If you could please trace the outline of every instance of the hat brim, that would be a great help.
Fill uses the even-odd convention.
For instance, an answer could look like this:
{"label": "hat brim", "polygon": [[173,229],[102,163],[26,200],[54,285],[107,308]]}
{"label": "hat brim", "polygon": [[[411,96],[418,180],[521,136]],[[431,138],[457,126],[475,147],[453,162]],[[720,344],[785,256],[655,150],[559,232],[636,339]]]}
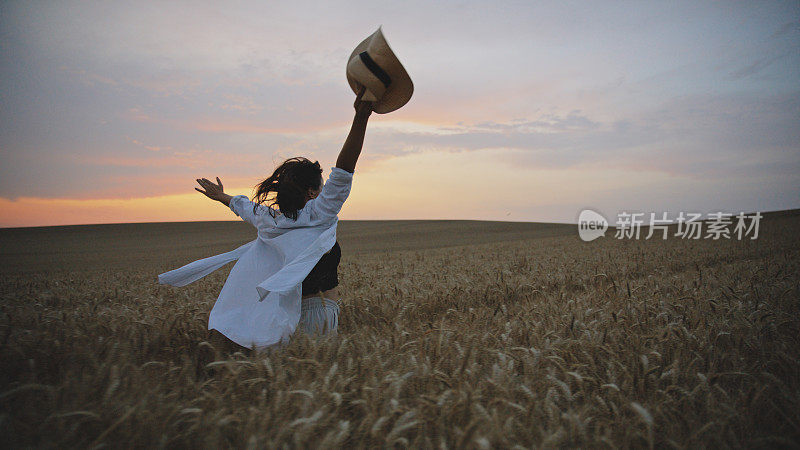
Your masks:
{"label": "hat brim", "polygon": [[[387,41],[386,45],[389,50],[396,61],[396,64],[391,74],[391,82],[384,93],[379,100],[373,102],[372,108],[374,112],[381,114],[389,113],[398,109],[406,104],[412,96],[414,87],[411,78],[390,47]],[[371,40],[375,34],[381,32],[380,26],[377,31],[362,41],[354,50],[348,59],[348,62],[362,52],[366,50]],[[362,85],[350,75],[349,71],[346,71],[347,76],[347,80],[353,92],[357,94]]]}

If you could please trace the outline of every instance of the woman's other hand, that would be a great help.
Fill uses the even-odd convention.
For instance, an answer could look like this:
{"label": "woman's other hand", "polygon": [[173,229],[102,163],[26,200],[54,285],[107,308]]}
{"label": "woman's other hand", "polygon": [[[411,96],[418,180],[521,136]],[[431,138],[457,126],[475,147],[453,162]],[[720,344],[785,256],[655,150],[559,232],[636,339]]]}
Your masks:
{"label": "woman's other hand", "polygon": [[218,176],[216,184],[205,178],[198,179],[196,180],[204,190],[195,187],[194,189],[212,199],[221,202],[225,204],[229,204],[231,196],[225,194],[223,186]]}
{"label": "woman's other hand", "polygon": [[366,90],[365,86],[361,86],[361,87],[354,103],[354,107],[357,116],[364,117],[368,117],[372,112],[372,101],[365,101],[361,100]]}

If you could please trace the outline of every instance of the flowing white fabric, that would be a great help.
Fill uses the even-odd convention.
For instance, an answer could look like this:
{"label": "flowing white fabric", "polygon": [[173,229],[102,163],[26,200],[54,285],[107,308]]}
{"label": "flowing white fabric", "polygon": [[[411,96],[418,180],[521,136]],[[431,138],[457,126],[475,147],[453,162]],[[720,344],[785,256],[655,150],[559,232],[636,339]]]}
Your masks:
{"label": "flowing white fabric", "polygon": [[323,255],[333,247],[336,241],[337,216],[350,192],[353,174],[334,166],[318,197],[309,201],[299,212],[296,221],[279,214],[274,217],[270,214],[271,208],[253,203],[243,194],[231,198],[230,209],[241,218],[256,227],[258,238],[231,251],[196,261],[158,276],[159,283],[177,286],[184,286],[205,276],[232,261],[237,261],[229,275],[210,314],[208,329],[215,329],[239,345],[260,349],[287,341],[297,328],[301,313],[302,282]]}

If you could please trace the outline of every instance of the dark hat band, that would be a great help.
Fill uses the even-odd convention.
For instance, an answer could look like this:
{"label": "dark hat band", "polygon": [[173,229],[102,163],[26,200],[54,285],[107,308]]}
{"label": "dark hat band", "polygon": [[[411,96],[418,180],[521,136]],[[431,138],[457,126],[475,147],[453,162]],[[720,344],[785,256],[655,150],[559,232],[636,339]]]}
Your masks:
{"label": "dark hat band", "polygon": [[372,59],[366,51],[359,53],[360,59],[364,64],[382,83],[387,89],[391,83],[391,79],[389,75]]}

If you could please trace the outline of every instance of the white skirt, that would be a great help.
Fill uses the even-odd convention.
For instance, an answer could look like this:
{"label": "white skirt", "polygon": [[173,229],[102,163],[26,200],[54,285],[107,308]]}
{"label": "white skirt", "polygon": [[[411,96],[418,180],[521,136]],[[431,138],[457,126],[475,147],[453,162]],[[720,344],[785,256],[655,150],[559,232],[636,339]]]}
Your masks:
{"label": "white skirt", "polygon": [[338,301],[320,297],[302,298],[301,309],[301,316],[297,327],[297,331],[301,330],[308,334],[337,334],[338,327],[339,305]]}

